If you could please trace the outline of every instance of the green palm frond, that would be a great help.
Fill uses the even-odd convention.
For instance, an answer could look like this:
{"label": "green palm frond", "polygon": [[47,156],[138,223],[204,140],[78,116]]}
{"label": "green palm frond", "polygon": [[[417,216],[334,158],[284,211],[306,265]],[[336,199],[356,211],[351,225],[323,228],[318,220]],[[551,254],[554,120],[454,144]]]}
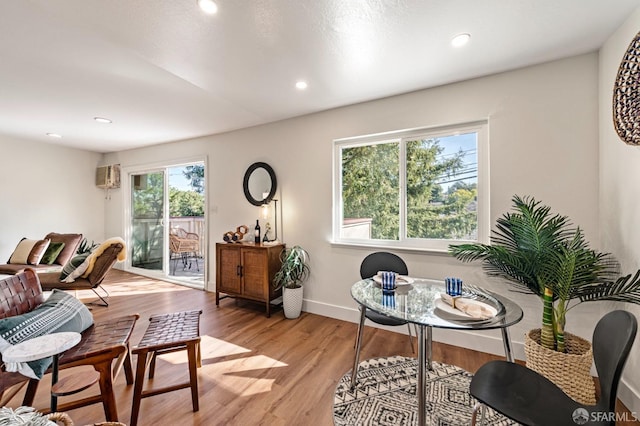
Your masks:
{"label": "green palm frond", "polygon": [[582,230],[572,224],[568,217],[552,213],[550,208],[530,197],[520,197],[516,195],[513,199],[513,211],[502,215],[497,221],[496,226],[491,235],[491,244],[471,244],[449,245],[449,252],[458,259],[466,262],[481,261],[487,274],[507,279],[520,290],[534,293],[547,302],[543,309],[543,327],[548,317],[553,319],[545,325],[553,327],[553,335],[560,351],[564,335],[565,316],[571,300],[578,301],[572,307],[583,302],[600,300],[619,301],[640,304],[640,270],[633,276],[619,277],[619,265],[612,255],[591,249]]}
{"label": "green palm frond", "polygon": [[515,213],[507,213],[497,220],[496,230],[492,234],[492,244],[502,245],[511,249],[538,254],[543,254],[555,247],[557,243],[569,237],[572,233],[568,218],[558,214],[552,215],[549,207],[541,205],[531,197],[522,198],[516,195],[513,199]]}
{"label": "green palm frond", "polygon": [[461,244],[459,245],[451,245],[448,250],[453,256],[460,260],[467,262],[479,260],[483,260],[483,267],[488,275],[504,278],[514,282],[517,286],[540,295],[539,289],[531,263],[518,252],[509,250],[508,248],[497,245],[473,244]]}
{"label": "green palm frond", "polygon": [[580,302],[599,301],[605,301],[603,300],[626,302],[640,304],[640,270],[635,273],[621,277],[614,281],[596,282],[576,288],[573,294],[575,298],[579,298]]}

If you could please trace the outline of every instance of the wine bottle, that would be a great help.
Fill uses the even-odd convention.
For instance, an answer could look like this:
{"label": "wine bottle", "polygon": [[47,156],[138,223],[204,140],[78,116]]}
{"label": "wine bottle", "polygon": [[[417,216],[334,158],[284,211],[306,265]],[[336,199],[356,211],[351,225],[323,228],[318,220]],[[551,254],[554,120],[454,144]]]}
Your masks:
{"label": "wine bottle", "polygon": [[254,229],[255,240],[255,243],[260,243],[261,241],[261,236],[260,229],[259,220],[256,220],[256,225]]}

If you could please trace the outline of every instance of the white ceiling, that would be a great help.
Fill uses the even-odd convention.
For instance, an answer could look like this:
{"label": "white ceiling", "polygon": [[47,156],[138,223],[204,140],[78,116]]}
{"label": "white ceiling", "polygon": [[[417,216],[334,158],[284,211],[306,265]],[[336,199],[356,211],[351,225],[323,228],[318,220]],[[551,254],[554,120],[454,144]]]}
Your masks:
{"label": "white ceiling", "polygon": [[[3,0],[0,4],[0,133],[102,152],[110,152],[222,132],[503,71],[596,50],[639,4],[638,0],[216,0],[219,8],[217,15],[204,15],[193,0]],[[472,34],[471,42],[463,48],[451,48],[450,39],[462,31]],[[295,90],[294,83],[302,78],[310,85],[306,91]],[[113,124],[95,123],[95,116],[108,117]],[[62,139],[48,138],[47,132],[62,134]]]}

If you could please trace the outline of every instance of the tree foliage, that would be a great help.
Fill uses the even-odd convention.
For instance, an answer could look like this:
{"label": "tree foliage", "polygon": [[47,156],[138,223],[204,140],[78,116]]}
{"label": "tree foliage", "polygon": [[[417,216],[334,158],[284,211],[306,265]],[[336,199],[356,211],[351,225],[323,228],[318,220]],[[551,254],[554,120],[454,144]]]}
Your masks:
{"label": "tree foliage", "polygon": [[356,147],[344,149],[342,153],[342,170],[343,210],[344,218],[373,218],[372,238],[398,240],[399,234],[399,143],[386,143],[369,146]]}
{"label": "tree foliage", "polygon": [[[134,218],[139,219],[161,219],[163,215],[163,194],[164,186],[163,175],[158,173],[152,173],[142,176],[144,183],[140,188],[133,191],[133,208]],[[174,187],[169,187],[169,214],[174,217],[187,216],[204,216],[204,194],[195,190],[181,190]]]}
{"label": "tree foliage", "polygon": [[[406,232],[408,238],[461,239],[474,238],[477,227],[476,203],[478,186],[460,181],[447,185],[442,185],[443,180],[455,180],[455,174],[465,167],[463,151],[447,156],[442,155],[444,150],[438,139],[419,139],[406,142],[406,192],[407,214]],[[372,218],[372,238],[395,240],[400,238],[400,197],[402,189],[400,185],[400,142],[391,142],[371,145],[346,148],[342,150],[342,193],[344,218]]]}
{"label": "tree foliage", "polygon": [[136,219],[161,219],[163,212],[163,201],[164,179],[164,175],[160,173],[152,173],[140,175],[140,188],[136,188],[132,191],[133,209],[133,217]]}
{"label": "tree foliage", "polygon": [[183,172],[184,176],[189,179],[193,190],[199,194],[204,194],[204,164],[197,164],[193,165],[186,166]]}
{"label": "tree foliage", "polygon": [[204,197],[202,194],[195,191],[188,191],[180,190],[170,186],[169,193],[169,202],[170,216],[174,217],[195,216],[204,216]]}

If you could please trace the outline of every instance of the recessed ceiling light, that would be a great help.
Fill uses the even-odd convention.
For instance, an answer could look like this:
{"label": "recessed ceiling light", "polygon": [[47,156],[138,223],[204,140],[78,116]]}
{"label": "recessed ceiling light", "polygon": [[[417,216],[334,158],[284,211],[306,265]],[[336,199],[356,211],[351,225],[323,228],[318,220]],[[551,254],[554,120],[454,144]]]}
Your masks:
{"label": "recessed ceiling light", "polygon": [[106,118],[100,117],[94,117],[94,119],[96,122],[109,124],[112,123],[112,120]]}
{"label": "recessed ceiling light", "polygon": [[307,82],[301,80],[296,82],[295,87],[299,90],[303,90],[307,89],[308,85]]}
{"label": "recessed ceiling light", "polygon": [[54,138],[62,138],[62,135],[54,133],[46,133],[47,136]]}
{"label": "recessed ceiling light", "polygon": [[213,0],[198,0],[197,2],[202,11],[203,11],[208,14],[214,14],[217,12],[218,8],[216,4]]}
{"label": "recessed ceiling light", "polygon": [[461,47],[468,43],[471,37],[471,35],[467,33],[457,34],[451,41],[452,46],[457,47]]}

